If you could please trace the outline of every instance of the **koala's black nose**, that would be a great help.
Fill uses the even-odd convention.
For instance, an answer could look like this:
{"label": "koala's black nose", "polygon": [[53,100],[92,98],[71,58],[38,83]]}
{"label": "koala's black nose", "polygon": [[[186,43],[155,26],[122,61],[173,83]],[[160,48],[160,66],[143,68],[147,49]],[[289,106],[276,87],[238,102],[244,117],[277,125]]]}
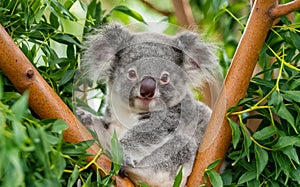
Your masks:
{"label": "koala's black nose", "polygon": [[145,98],[151,98],[155,95],[156,83],[155,79],[154,79],[151,77],[146,77],[141,81],[140,90],[140,95]]}

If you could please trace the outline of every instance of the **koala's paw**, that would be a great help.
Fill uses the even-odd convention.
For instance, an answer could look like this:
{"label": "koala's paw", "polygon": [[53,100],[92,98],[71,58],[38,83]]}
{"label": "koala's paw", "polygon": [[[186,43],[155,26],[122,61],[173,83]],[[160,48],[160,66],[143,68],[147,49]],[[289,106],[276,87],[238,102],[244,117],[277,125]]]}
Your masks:
{"label": "koala's paw", "polygon": [[93,125],[94,120],[93,118],[93,114],[89,113],[91,112],[86,111],[81,108],[77,108],[76,110],[76,114],[81,122],[85,125],[88,126]]}

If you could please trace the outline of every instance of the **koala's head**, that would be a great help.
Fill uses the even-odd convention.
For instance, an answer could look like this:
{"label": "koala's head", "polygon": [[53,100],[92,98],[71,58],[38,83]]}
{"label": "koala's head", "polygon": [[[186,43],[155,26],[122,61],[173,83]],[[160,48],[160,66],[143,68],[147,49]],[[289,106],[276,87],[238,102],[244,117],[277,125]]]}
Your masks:
{"label": "koala's head", "polygon": [[169,36],[156,33],[133,33],[119,25],[107,25],[97,34],[89,36],[86,45],[86,49],[83,55],[83,66],[86,70],[90,78],[97,80],[105,80],[108,85],[110,97],[119,101],[138,112],[146,112],[150,110],[158,110],[165,107],[171,107],[179,103],[186,97],[189,92],[187,86],[190,83],[202,84],[203,79],[210,79],[213,75],[217,62],[212,50],[211,46],[201,41],[198,35],[194,33],[185,31],[174,36]]}

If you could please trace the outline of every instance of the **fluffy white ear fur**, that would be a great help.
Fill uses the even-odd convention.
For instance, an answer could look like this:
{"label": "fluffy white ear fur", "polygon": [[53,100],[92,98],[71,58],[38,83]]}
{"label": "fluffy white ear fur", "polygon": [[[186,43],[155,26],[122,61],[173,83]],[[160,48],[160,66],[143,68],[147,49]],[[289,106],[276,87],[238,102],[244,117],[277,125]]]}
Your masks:
{"label": "fluffy white ear fur", "polygon": [[86,38],[85,47],[83,51],[82,62],[82,67],[88,78],[95,80],[105,80],[109,77],[109,73],[111,70],[111,65],[115,58],[116,53],[121,49],[125,47],[127,41],[130,40],[131,36],[130,32],[126,29],[120,25],[116,24],[110,24],[106,25],[99,30],[96,30],[95,34],[90,35]]}
{"label": "fluffy white ear fur", "polygon": [[218,78],[220,72],[217,59],[214,53],[215,49],[213,45],[204,42],[199,38],[198,34],[189,31],[185,31],[176,35],[177,44],[179,49],[183,50],[184,58],[183,67],[187,72],[191,81],[192,85],[195,87],[201,86],[202,83],[213,80]]}

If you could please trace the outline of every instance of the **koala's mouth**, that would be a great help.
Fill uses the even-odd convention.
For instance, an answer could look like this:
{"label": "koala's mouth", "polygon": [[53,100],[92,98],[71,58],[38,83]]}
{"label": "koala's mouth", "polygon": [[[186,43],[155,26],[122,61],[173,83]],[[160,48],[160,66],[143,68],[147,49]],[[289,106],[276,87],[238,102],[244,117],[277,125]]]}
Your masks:
{"label": "koala's mouth", "polygon": [[136,100],[145,106],[149,106],[150,104],[154,99],[155,98],[146,98],[136,97]]}

